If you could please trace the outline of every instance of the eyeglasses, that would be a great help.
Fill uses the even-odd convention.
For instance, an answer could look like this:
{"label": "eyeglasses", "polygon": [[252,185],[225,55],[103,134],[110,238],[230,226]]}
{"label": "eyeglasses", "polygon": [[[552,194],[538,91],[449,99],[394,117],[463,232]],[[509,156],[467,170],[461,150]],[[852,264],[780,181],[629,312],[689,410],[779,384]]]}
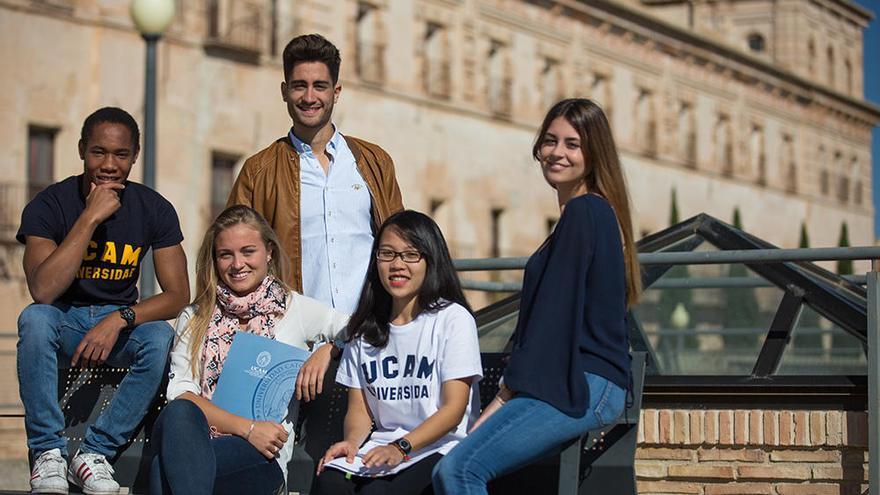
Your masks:
{"label": "eyeglasses", "polygon": [[391,262],[398,256],[404,263],[417,263],[422,259],[423,255],[417,251],[410,251],[398,252],[387,249],[380,249],[376,251],[376,260],[383,262]]}

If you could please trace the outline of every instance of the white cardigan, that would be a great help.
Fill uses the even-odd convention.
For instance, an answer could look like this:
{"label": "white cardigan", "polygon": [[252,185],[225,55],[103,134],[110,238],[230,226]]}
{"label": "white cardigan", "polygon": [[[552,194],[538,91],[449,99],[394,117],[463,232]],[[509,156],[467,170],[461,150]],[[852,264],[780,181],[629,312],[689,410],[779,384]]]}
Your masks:
{"label": "white cardigan", "polygon": [[[344,338],[348,316],[324,305],[323,303],[293,291],[288,295],[288,308],[286,314],[275,324],[275,340],[305,349],[312,349],[315,343],[328,341],[337,338]],[[188,322],[195,312],[195,305],[189,305],[182,310],[177,319],[175,326],[175,340],[170,355],[170,372],[166,396],[170,402],[185,392],[189,392],[200,396],[200,376],[193,373],[191,364],[189,332],[187,332]],[[284,426],[290,436],[276,458],[287,480],[287,464],[290,459],[295,441],[293,431],[294,424],[285,421]]]}

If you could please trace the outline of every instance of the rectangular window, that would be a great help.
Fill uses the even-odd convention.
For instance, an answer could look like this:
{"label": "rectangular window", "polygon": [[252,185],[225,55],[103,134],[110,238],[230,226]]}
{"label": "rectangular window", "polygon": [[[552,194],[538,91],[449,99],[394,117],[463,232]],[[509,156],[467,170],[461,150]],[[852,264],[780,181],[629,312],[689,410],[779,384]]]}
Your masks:
{"label": "rectangular window", "polygon": [[211,204],[210,217],[209,221],[213,221],[225,208],[228,197],[235,179],[235,166],[240,157],[232,154],[217,152],[212,152],[211,177]]}
{"label": "rectangular window", "polygon": [[35,195],[53,182],[54,178],[54,144],[57,129],[35,126],[28,126],[27,174],[27,200],[32,199]]}

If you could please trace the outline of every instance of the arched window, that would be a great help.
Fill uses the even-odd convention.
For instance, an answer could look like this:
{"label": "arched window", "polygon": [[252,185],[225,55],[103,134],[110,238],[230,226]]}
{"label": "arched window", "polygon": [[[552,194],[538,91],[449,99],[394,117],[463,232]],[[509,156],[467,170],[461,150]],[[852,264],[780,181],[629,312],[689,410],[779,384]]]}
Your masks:
{"label": "arched window", "polygon": [[850,175],[852,183],[852,199],[854,204],[858,206],[862,206],[863,199],[862,182],[860,175],[860,170],[857,157],[853,156],[851,159],[850,168]]}
{"label": "arched window", "polygon": [[797,193],[797,171],[793,141],[792,135],[784,134],[782,138],[782,145],[779,163],[779,169],[782,173],[782,177],[786,192],[793,193]]}
{"label": "arched window", "polygon": [[851,95],[853,92],[853,72],[852,65],[849,59],[844,60],[844,73],[846,88],[846,92]]}
{"label": "arched window", "polygon": [[641,89],[636,102],[636,144],[643,154],[650,157],[656,156],[657,150],[657,128],[656,117],[654,108],[653,95],[649,90]]}
{"label": "arched window", "polygon": [[808,74],[811,76],[815,76],[816,70],[816,50],[815,41],[811,38],[808,42],[807,50],[808,56]]}
{"label": "arched window", "polygon": [[829,86],[834,86],[835,82],[835,59],[834,50],[832,46],[828,46],[827,51],[827,82]]}
{"label": "arched window", "polygon": [[733,176],[733,142],[729,116],[720,113],[715,126],[713,139],[715,146],[714,155],[716,165],[724,176]]}
{"label": "arched window", "polygon": [[696,127],[693,107],[688,103],[682,103],[680,109],[678,119],[678,141],[679,155],[683,160],[686,166],[695,168],[697,157]]}
{"label": "arched window", "polygon": [[766,48],[766,43],[765,39],[763,35],[759,33],[750,33],[747,38],[748,47],[752,52],[761,53],[765,52]]}
{"label": "arched window", "polygon": [[764,151],[764,139],[762,126],[757,125],[753,125],[749,137],[749,161],[750,173],[754,174],[757,183],[762,185],[766,184],[766,159]]}

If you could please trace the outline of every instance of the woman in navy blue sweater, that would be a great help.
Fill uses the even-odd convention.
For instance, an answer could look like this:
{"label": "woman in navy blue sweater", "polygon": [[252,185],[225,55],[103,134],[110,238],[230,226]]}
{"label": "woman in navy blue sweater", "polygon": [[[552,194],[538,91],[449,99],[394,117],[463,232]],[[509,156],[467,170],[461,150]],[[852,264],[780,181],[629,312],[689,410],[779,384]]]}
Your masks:
{"label": "woman in navy blue sweater", "polygon": [[519,318],[512,351],[499,392],[475,424],[470,434],[435,467],[433,479],[437,494],[469,495],[486,493],[487,482],[541,458],[568,441],[593,428],[612,423],[623,410],[630,381],[630,365],[626,315],[627,307],[635,303],[640,291],[640,276],[634,243],[628,195],[617,152],[606,116],[594,102],[584,99],[565,99],[552,107],[545,118],[532,151],[548,184],[556,190],[561,216],[553,233],[530,258],[525,268]]}

